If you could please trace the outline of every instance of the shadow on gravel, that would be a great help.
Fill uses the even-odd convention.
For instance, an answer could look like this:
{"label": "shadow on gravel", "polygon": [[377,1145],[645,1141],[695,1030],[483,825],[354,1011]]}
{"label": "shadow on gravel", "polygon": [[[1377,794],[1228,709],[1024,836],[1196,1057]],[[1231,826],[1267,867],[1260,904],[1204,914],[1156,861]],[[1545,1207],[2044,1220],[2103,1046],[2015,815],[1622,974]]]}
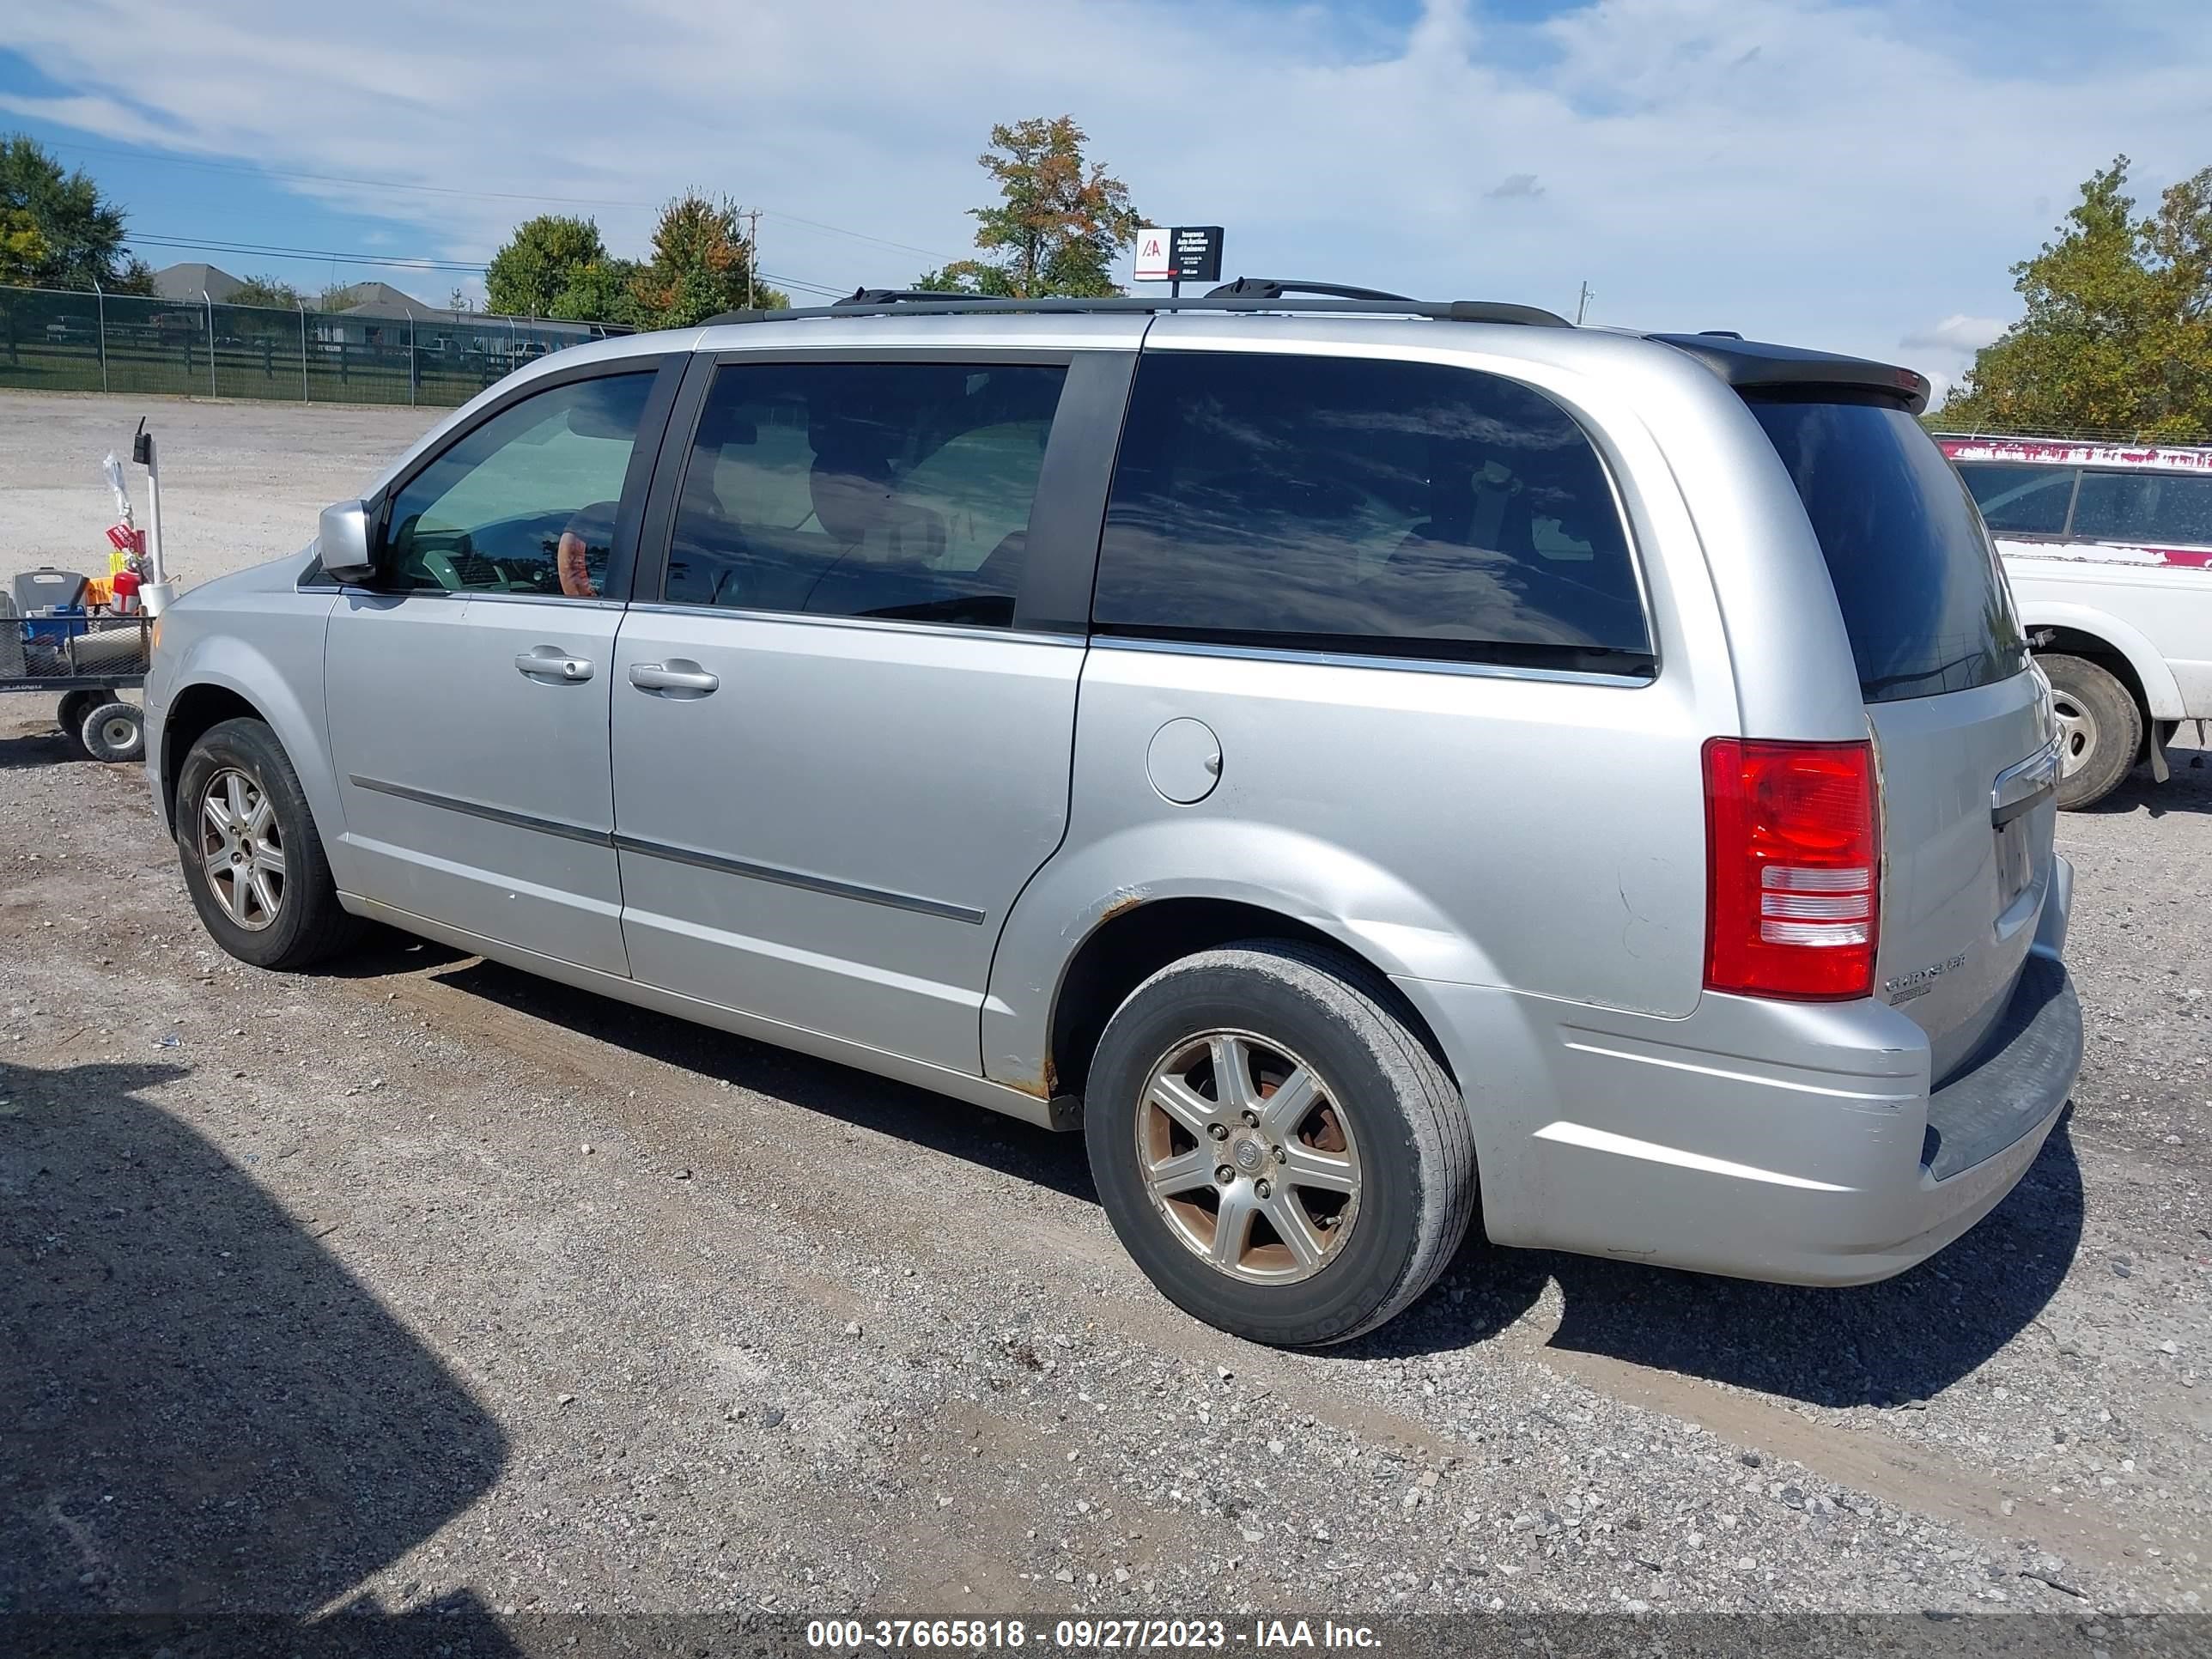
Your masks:
{"label": "shadow on gravel", "polygon": [[[1967,1235],[1916,1268],[1881,1284],[1836,1290],[1775,1285],[1559,1254],[1501,1250],[1480,1243],[1465,1247],[1447,1277],[1446,1289],[1366,1340],[1333,1352],[1352,1357],[1402,1356],[1470,1346],[1512,1324],[1554,1278],[1560,1285],[1565,1310],[1550,1346],[1600,1354],[1828,1407],[1906,1405],[1928,1399],[1980,1366],[2036,1317],[2060,1285],[2079,1246],[2083,1212],[2081,1178],[2069,1137],[2070,1109],[2015,1190]],[[1450,1301],[1455,1280],[1464,1285],[1462,1304]]]}
{"label": "shadow on gravel", "polygon": [[[85,1651],[116,1637],[118,1627],[85,1615],[308,1614],[429,1536],[490,1488],[507,1459],[502,1431],[441,1364],[240,1167],[141,1092],[186,1074],[170,1065],[89,1065],[48,1069],[0,1066],[0,1646],[40,1652],[37,1629],[63,1650]],[[488,1609],[466,1592],[437,1604],[439,1630],[470,1638],[454,1652],[510,1652]],[[402,1634],[422,1625],[422,1612],[388,1617],[370,1600],[343,1626]]]}
{"label": "shadow on gravel", "polygon": [[20,735],[0,737],[0,773],[76,763],[93,763],[75,750],[57,730],[42,735]]}
{"label": "shadow on gravel", "polygon": [[2137,766],[2107,797],[2080,811],[2085,816],[2125,816],[2140,809],[2155,819],[2173,812],[2212,814],[2212,752],[2170,748],[2168,755],[2171,776],[2165,785],[2154,781],[2147,765]]}
{"label": "shadow on gravel", "polygon": [[[2082,1219],[2081,1181],[2068,1133],[2070,1115],[2056,1127],[2019,1188],[1966,1237],[1910,1273],[1875,1285],[1832,1290],[1773,1285],[1555,1253],[1500,1249],[1471,1239],[1435,1291],[1373,1335],[1324,1352],[1349,1358],[1396,1358],[1474,1346],[1515,1323],[1554,1278],[1562,1286],[1565,1312],[1552,1343],[1824,1405],[1904,1404],[1928,1398],[1981,1365],[2034,1317],[2060,1285],[2078,1245]],[[438,981],[602,1042],[979,1164],[1085,1202],[1097,1201],[1079,1137],[1042,1133],[945,1097],[605,999],[483,960],[437,973]],[[375,951],[364,957],[402,972],[423,958]]]}
{"label": "shadow on gravel", "polygon": [[471,959],[466,965],[436,975],[439,982],[630,1052],[973,1163],[1086,1202],[1097,1201],[1080,1135],[1051,1133],[944,1096],[571,988],[488,961]]}
{"label": "shadow on gravel", "polygon": [[439,942],[422,939],[380,924],[371,923],[360,944],[305,970],[315,977],[349,980],[370,979],[395,975],[421,973],[469,958],[466,954]]}

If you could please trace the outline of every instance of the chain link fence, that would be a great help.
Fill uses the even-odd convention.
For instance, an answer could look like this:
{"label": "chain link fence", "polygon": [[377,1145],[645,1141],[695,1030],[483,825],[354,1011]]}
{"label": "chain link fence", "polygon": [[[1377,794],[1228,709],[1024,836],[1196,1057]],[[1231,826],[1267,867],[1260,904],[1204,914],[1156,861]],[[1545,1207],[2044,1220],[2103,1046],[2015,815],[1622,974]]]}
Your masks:
{"label": "chain link fence", "polygon": [[560,349],[627,331],[606,325],[374,305],[341,311],[269,308],[77,292],[0,287],[0,388],[161,393],[310,402],[458,405],[526,363]]}

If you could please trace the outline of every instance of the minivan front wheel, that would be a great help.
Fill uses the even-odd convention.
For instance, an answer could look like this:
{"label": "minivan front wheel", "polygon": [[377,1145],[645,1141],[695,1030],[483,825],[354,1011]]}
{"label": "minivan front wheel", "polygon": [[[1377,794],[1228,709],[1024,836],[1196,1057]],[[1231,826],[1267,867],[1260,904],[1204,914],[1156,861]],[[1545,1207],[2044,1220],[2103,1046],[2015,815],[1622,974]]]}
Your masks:
{"label": "minivan front wheel", "polygon": [[2142,714],[2125,685],[2096,662],[2063,653],[2047,653],[2037,659],[2052,688],[2054,714],[2058,728],[2060,774],[2057,789],[2057,804],[2063,811],[2087,807],[2110,793],[2129,773],[2142,748]]}
{"label": "minivan front wheel", "polygon": [[1159,1290],[1196,1317],[1249,1340],[1288,1346],[1342,1341],[1380,1325],[1419,1297],[1448,1263],[1474,1212],[1475,1182],[1471,1132],[1461,1097],[1435,1058],[1394,1010],[1385,985],[1354,961],[1297,943],[1257,940],[1193,955],[1159,971],[1131,994],[1109,1023],[1089,1073],[1085,1118],[1089,1155],[1103,1204],[1122,1243]]}
{"label": "minivan front wheel", "polygon": [[193,744],[180,768],[175,804],[177,838],[186,889],[207,932],[226,952],[254,966],[281,970],[305,968],[334,953],[357,937],[360,924],[338,904],[333,880],[295,771],[274,733],[259,720],[239,718],[217,723]]}

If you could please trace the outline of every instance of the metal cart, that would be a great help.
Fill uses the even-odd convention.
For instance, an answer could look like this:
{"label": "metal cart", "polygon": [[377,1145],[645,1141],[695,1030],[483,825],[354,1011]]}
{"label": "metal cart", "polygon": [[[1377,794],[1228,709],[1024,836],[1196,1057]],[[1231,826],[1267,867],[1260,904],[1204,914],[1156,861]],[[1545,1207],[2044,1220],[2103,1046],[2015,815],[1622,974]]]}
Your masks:
{"label": "metal cart", "polygon": [[15,594],[0,593],[0,692],[41,692],[59,694],[58,718],[65,738],[88,757],[110,762],[133,762],[143,754],[143,710],[120,694],[143,686],[149,659],[151,621],[145,615],[87,615],[78,603],[84,579],[70,573],[43,569],[16,578]]}

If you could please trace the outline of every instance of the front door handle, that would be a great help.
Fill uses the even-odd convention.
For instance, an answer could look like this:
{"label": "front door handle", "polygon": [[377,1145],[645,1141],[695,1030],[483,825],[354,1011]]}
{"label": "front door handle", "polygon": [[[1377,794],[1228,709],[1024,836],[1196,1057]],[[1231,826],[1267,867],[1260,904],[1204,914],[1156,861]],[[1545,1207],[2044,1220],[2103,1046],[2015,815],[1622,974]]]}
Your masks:
{"label": "front door handle", "polygon": [[665,662],[633,663],[628,672],[632,685],[648,691],[678,690],[706,695],[719,689],[720,677],[685,659],[677,659]]}
{"label": "front door handle", "polygon": [[586,681],[592,678],[595,665],[589,660],[568,655],[558,647],[542,644],[516,656],[514,665],[518,671],[531,678],[568,682]]}

